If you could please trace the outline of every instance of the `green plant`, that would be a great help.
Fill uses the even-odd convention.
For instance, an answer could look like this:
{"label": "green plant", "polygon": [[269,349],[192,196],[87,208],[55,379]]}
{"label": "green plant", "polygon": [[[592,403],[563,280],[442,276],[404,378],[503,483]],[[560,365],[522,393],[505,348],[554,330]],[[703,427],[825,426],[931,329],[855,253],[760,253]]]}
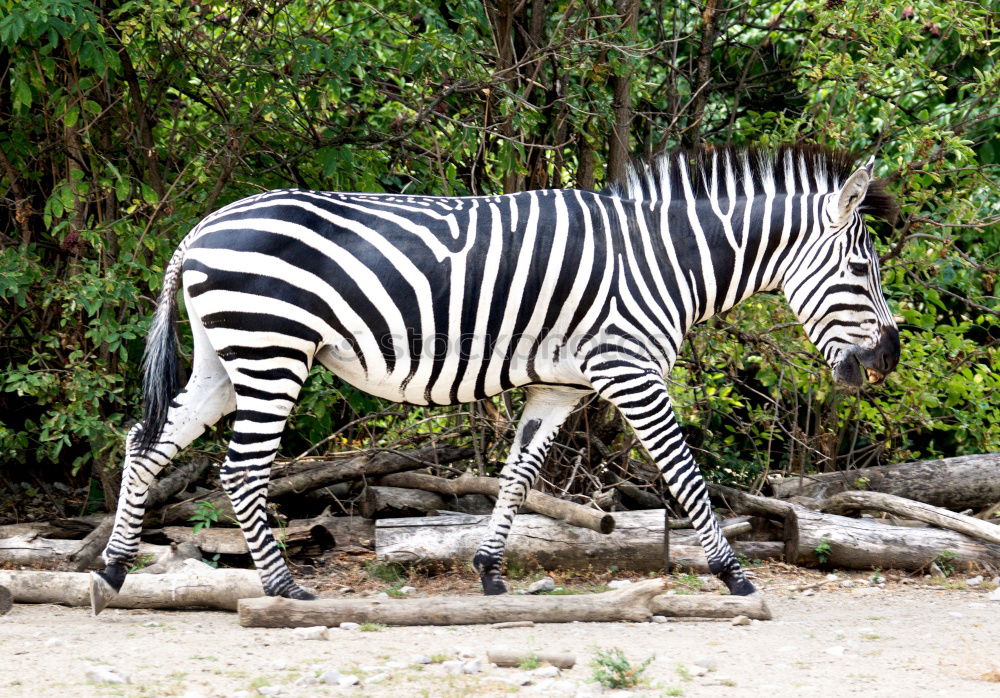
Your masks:
{"label": "green plant", "polygon": [[155,559],[153,555],[139,555],[128,569],[129,573],[135,572],[145,568],[152,564]]}
{"label": "green plant", "polygon": [[383,630],[386,626],[384,624],[376,623],[366,622],[360,624],[359,629],[362,632],[378,632]]}
{"label": "green plant", "polygon": [[958,555],[950,550],[944,549],[935,557],[933,561],[943,573],[945,577],[949,577],[956,572],[957,568],[956,563]]}
{"label": "green plant", "polygon": [[201,530],[210,528],[214,524],[218,522],[223,512],[217,503],[207,500],[201,500],[195,506],[195,511],[187,520],[193,523],[193,533],[197,534]]}
{"label": "green plant", "polygon": [[407,579],[406,567],[398,563],[375,561],[371,561],[364,564],[364,568],[367,574],[374,579],[382,581],[392,585],[397,586]]}
{"label": "green plant", "polygon": [[820,543],[816,545],[813,551],[817,559],[821,564],[825,564],[829,560],[832,550],[829,540],[825,537],[820,539]]}
{"label": "green plant", "polygon": [[664,692],[664,695],[672,697],[683,696],[683,689],[679,687],[675,686],[667,688]]}
{"label": "green plant", "polygon": [[520,663],[519,668],[523,670],[530,670],[537,669],[540,665],[536,654],[532,652]]}
{"label": "green plant", "polygon": [[619,648],[613,648],[609,650],[597,649],[593,665],[592,680],[606,688],[615,689],[625,689],[637,686],[642,680],[642,674],[653,660],[653,654],[638,666],[633,666]]}

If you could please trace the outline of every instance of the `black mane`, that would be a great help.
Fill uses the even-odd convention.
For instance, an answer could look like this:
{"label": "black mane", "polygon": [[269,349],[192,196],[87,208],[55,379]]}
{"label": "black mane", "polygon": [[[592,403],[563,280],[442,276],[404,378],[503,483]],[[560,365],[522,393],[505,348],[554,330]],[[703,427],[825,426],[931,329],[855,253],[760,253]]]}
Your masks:
{"label": "black mane", "polygon": [[[774,149],[703,146],[695,149],[682,149],[660,153],[647,162],[635,161],[630,165],[623,180],[611,184],[602,192],[640,201],[663,199],[663,191],[670,191],[672,199],[681,194],[686,179],[696,199],[710,196],[713,168],[730,162],[738,185],[748,177],[752,178],[755,191],[762,191],[767,183],[777,191],[802,190],[803,178],[807,178],[810,192],[834,192],[860,165],[860,161],[848,151],[826,149],[815,146],[781,146]],[[893,197],[885,188],[883,180],[875,179],[870,184],[861,208],[862,213],[893,223],[898,215],[898,208]]]}

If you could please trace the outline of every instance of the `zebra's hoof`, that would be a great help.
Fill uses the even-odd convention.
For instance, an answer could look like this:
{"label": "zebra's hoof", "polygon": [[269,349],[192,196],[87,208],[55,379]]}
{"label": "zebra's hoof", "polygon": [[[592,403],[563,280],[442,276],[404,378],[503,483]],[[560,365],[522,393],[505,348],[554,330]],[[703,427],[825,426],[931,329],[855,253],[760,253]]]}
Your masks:
{"label": "zebra's hoof", "polygon": [[748,596],[756,593],[756,589],[752,583],[746,579],[742,574],[737,577],[722,579],[727,586],[731,595],[738,596]]}
{"label": "zebra's hoof", "polygon": [[103,571],[90,573],[89,593],[92,611],[94,617],[105,609],[108,605],[118,594],[125,580],[126,572],[124,566],[119,564],[110,564]]}
{"label": "zebra's hoof", "polygon": [[296,587],[282,594],[282,596],[292,599],[310,601],[315,600],[319,597],[313,593],[301,587],[297,586]]}
{"label": "zebra's hoof", "polygon": [[499,575],[493,576],[487,576],[485,575],[481,577],[484,593],[486,596],[499,595],[503,595],[508,593],[508,589],[502,580]]}

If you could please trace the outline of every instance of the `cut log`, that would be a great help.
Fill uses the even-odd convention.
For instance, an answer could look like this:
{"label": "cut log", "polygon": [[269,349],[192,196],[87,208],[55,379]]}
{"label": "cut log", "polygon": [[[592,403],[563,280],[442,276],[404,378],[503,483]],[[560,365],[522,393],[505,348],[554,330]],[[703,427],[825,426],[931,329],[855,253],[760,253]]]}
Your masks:
{"label": "cut log", "polygon": [[105,518],[107,514],[96,514],[80,517],[56,519],[45,521],[0,525],[0,539],[31,535],[53,539],[82,539],[88,534]]}
{"label": "cut log", "polygon": [[335,626],[342,622],[377,623],[395,626],[488,624],[505,621],[530,620],[534,622],[639,622],[648,620],[651,614],[649,607],[651,599],[663,590],[663,580],[646,580],[621,589],[597,594],[561,596],[527,596],[507,595],[487,597],[479,596],[425,597],[406,599],[322,599],[314,601],[300,601],[273,597],[242,600],[239,605],[240,624],[246,627],[304,627],[320,625]]}
{"label": "cut log", "polygon": [[147,510],[153,510],[160,506],[174,496],[202,478],[211,466],[211,461],[207,458],[201,457],[189,462],[178,465],[167,475],[161,478],[150,487],[147,499]]}
{"label": "cut log", "polygon": [[[379,452],[335,460],[315,461],[312,467],[301,469],[290,475],[274,479],[269,483],[268,492],[269,499],[305,492],[339,482],[367,477],[373,478],[401,471],[449,463],[473,457],[475,451],[470,448],[428,446],[423,448],[399,452]],[[189,520],[195,513],[200,502],[206,501],[216,506],[222,516],[233,517],[232,508],[227,496],[221,492],[213,492],[207,495],[164,507],[147,515],[145,525],[151,527]]]}
{"label": "cut log", "polygon": [[[110,603],[111,608],[153,608],[164,609],[197,608],[236,610],[238,599],[262,596],[263,592],[258,574],[252,570],[214,569],[200,562],[189,560],[180,572],[157,575],[131,574],[127,576],[121,591]],[[51,603],[75,606],[90,606],[89,587],[91,576],[87,573],[32,571],[0,571],[0,585],[9,588],[15,603]]]}
{"label": "cut log", "polygon": [[862,510],[878,510],[921,521],[1000,545],[1000,527],[973,517],[964,515],[945,509],[884,493],[864,491],[847,491],[832,496],[822,501],[820,507],[821,511],[840,514],[851,511]]}
{"label": "cut log", "polygon": [[[463,475],[458,478],[450,479],[419,473],[407,472],[383,477],[381,482],[385,485],[425,490],[455,497],[471,494],[498,496],[499,482],[497,478],[480,477],[469,475]],[[529,490],[524,506],[527,510],[580,527],[607,534],[614,530],[615,520],[610,514],[550,496],[534,490]]]}
{"label": "cut log", "polygon": [[576,663],[576,658],[574,654],[542,652],[538,653],[521,650],[489,649],[487,653],[488,661],[500,667],[519,667],[526,662],[532,662],[538,664],[548,664],[563,669],[571,669]]}
{"label": "cut log", "polygon": [[390,486],[369,486],[365,488],[364,495],[361,501],[361,515],[368,518],[376,518],[410,516],[416,516],[445,508],[445,500],[435,493],[418,489]]}
{"label": "cut log", "polygon": [[[507,559],[528,565],[536,564],[545,569],[617,567],[623,569],[646,571],[663,571],[663,534],[664,510],[616,512],[617,525],[612,533],[604,535],[543,516],[522,514],[516,517],[507,544]],[[449,565],[470,561],[486,531],[488,516],[450,514],[445,516],[378,520],[375,527],[376,559],[387,562]],[[699,569],[704,559],[699,542],[694,531],[674,532],[671,539],[672,560],[681,566]],[[749,530],[750,523],[742,522],[723,531],[731,536]],[[698,554],[690,558],[696,547]]]}
{"label": "cut log", "polygon": [[69,556],[66,562],[72,571],[81,572],[88,570],[107,545],[111,535],[115,517],[109,515],[104,518],[83,540]]}
{"label": "cut log", "polygon": [[1000,501],[1000,454],[983,454],[872,467],[864,469],[786,478],[772,485],[773,494],[779,497],[803,496],[820,499],[845,491],[862,489],[890,494],[936,506],[960,511],[969,508],[979,510]]}
{"label": "cut log", "polygon": [[[214,554],[241,555],[249,552],[242,529],[213,527],[194,533],[193,528],[168,526],[146,532],[151,537],[164,536],[171,541],[178,543],[188,542],[196,545],[204,553]],[[284,544],[290,555],[303,550],[316,552],[333,547],[334,539],[325,526],[309,523],[301,523],[279,528],[272,528],[272,532],[276,540]]]}
{"label": "cut log", "polygon": [[947,556],[952,563],[973,566],[986,564],[994,566],[1000,565],[1000,545],[982,542],[957,532],[932,528],[917,528],[888,525],[868,519],[856,519],[818,512],[795,505],[785,518],[785,562],[802,565],[816,565],[823,563],[829,566],[853,569],[887,569],[920,570],[925,569],[940,556]]}
{"label": "cut log", "polygon": [[700,594],[676,594],[672,595],[662,594],[653,598],[651,602],[651,610],[653,614],[674,617],[731,618],[742,615],[751,619],[770,620],[772,615],[762,596],[758,594],[747,596],[716,596]]}
{"label": "cut log", "polygon": [[[68,563],[71,555],[80,549],[81,541],[57,539],[47,539],[32,535],[4,539],[0,539],[0,562],[16,565],[55,569]],[[139,555],[157,557],[168,550],[168,546],[140,544]],[[104,565],[100,560],[93,559],[91,563],[98,567]]]}

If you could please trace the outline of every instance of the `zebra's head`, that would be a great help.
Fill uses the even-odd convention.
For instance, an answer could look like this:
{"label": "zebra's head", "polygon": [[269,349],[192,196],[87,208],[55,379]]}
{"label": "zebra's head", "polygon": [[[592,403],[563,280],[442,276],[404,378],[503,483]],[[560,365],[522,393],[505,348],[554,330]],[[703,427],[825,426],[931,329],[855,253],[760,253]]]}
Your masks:
{"label": "zebra's head", "polygon": [[830,366],[837,382],[854,387],[862,386],[865,371],[870,382],[877,383],[896,367],[900,354],[899,334],[881,288],[878,258],[862,214],[866,209],[881,208],[883,214],[891,208],[891,199],[872,182],[873,157],[867,165],[855,171],[839,186],[819,197],[815,227],[803,242],[788,268],[782,284],[789,303],[804,327],[809,337]]}

